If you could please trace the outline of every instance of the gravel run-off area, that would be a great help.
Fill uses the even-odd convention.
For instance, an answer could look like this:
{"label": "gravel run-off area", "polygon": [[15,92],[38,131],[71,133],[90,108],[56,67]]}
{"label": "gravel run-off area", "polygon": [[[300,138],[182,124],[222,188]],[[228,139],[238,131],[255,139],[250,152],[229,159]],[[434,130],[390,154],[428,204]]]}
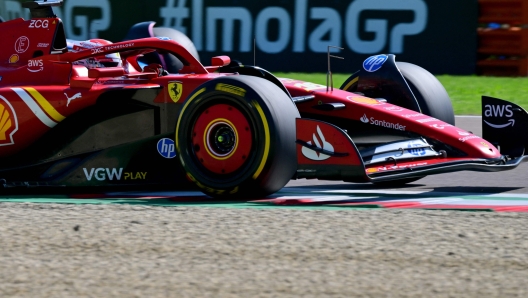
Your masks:
{"label": "gravel run-off area", "polygon": [[131,205],[97,205],[0,203],[0,297],[528,297],[528,214],[510,213],[370,209],[362,210],[320,210],[293,208],[257,209],[135,206]]}

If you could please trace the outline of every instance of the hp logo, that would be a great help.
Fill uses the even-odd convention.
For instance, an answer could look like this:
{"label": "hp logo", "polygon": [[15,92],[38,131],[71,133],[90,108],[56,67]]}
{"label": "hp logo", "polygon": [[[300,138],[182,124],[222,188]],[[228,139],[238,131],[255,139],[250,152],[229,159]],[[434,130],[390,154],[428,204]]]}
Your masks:
{"label": "hp logo", "polygon": [[[414,149],[409,149],[409,153],[415,156],[422,156],[426,154],[426,152],[424,148],[418,148]],[[419,144],[415,144],[409,143],[407,147],[410,148],[422,146]]]}
{"label": "hp logo", "polygon": [[168,138],[163,138],[158,141],[157,145],[157,149],[159,153],[162,157],[170,159],[175,157],[176,155],[175,149],[175,145],[174,141]]}
{"label": "hp logo", "polygon": [[387,61],[388,57],[387,55],[375,55],[377,56],[372,56],[366,59],[363,63],[363,67],[366,71],[370,72],[374,72],[380,69],[385,62]]}

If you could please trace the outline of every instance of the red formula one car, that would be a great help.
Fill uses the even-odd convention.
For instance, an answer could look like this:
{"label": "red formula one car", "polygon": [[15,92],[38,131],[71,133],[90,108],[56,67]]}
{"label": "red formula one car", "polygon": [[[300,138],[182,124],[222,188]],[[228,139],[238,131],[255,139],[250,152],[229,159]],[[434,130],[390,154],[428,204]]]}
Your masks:
{"label": "red formula one car", "polygon": [[[161,186],[177,189],[195,185],[211,196],[267,195],[279,190],[292,178],[307,178],[396,184],[410,182],[428,175],[462,170],[495,171],[514,169],[523,159],[527,142],[524,136],[528,126],[528,115],[522,108],[501,99],[483,98],[484,139],[455,127],[453,111],[447,93],[434,76],[418,66],[396,62],[393,55],[376,55],[365,60],[360,71],[351,76],[340,89],[291,79],[279,79],[259,67],[238,65],[225,56],[211,58],[211,66],[203,66],[184,44],[164,37],[148,37],[112,43],[102,40],[67,42],[61,19],[54,16],[52,6],[61,4],[62,0],[50,0],[46,2],[28,2],[23,5],[31,10],[31,20],[17,19],[0,23],[0,176],[2,188],[27,187],[49,187],[118,186],[147,188]],[[145,23],[134,31],[144,29],[152,35],[152,24]]]}

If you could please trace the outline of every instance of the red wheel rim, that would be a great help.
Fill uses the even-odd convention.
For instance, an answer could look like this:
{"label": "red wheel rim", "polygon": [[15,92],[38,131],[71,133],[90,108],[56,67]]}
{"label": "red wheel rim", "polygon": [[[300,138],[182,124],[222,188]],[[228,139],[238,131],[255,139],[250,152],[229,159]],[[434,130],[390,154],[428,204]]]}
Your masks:
{"label": "red wheel rim", "polygon": [[199,115],[193,128],[192,142],[195,156],[202,165],[208,170],[217,174],[229,174],[234,172],[241,168],[247,159],[251,151],[253,139],[252,134],[248,120],[238,108],[228,104],[216,104],[206,109]]}

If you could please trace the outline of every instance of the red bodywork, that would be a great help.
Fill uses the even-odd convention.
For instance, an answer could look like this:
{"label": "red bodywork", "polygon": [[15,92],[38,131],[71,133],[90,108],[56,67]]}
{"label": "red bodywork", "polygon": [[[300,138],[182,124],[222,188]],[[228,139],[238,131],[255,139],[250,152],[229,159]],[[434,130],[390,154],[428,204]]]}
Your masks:
{"label": "red bodywork", "polygon": [[[0,157],[9,156],[29,146],[57,124],[75,113],[95,104],[101,95],[109,90],[163,88],[153,102],[160,104],[181,104],[200,84],[221,76],[239,75],[235,73],[215,73],[218,68],[229,64],[230,60],[226,57],[215,57],[212,62],[213,66],[205,67],[177,42],[155,38],[148,38],[121,42],[76,52],[68,52],[61,43],[63,31],[60,19],[56,18],[36,19],[29,20],[17,19],[2,24],[2,47],[0,51]],[[441,121],[408,109],[338,89],[328,90],[327,86],[288,79],[280,79],[293,98],[314,95],[314,100],[299,102],[297,106],[301,114],[309,114],[314,118],[332,119],[337,118],[355,122],[359,121],[419,135],[444,143],[465,153],[464,157],[440,156],[396,162],[389,161],[365,167],[357,147],[344,131],[330,124],[308,119],[299,119],[297,123],[297,139],[305,142],[320,141],[323,134],[335,153],[344,152],[346,156],[332,156],[325,159],[309,159],[302,154],[303,146],[298,144],[298,168],[307,170],[315,166],[331,167],[336,166],[358,168],[359,172],[351,174],[356,181],[370,181],[369,174],[394,171],[460,161],[483,160],[497,160],[501,158],[499,150],[482,138]],[[179,73],[161,76],[156,72],[142,72],[137,63],[137,56],[153,51],[169,52],[177,56],[185,64]],[[74,65],[73,62],[119,51],[126,67],[112,67],[88,70],[85,66]],[[176,82],[182,86],[178,96],[171,95],[169,85]],[[344,108],[328,110],[317,107],[336,103],[343,104]]]}

